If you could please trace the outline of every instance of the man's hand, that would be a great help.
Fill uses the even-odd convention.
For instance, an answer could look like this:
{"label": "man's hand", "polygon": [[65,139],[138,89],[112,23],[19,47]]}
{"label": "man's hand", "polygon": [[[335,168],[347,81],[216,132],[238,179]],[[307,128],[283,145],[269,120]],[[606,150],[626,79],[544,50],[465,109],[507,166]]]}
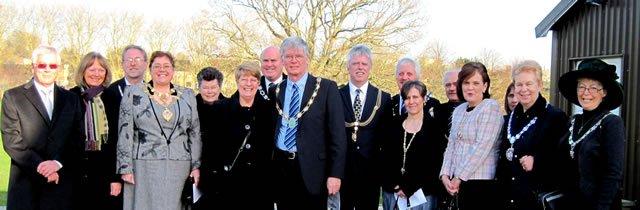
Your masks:
{"label": "man's hand", "polygon": [[327,180],[327,187],[329,195],[333,195],[340,191],[341,183],[341,179],[333,177],[329,177]]}
{"label": "man's hand", "polygon": [[194,183],[197,187],[199,183],[200,173],[199,169],[195,169],[191,171],[190,176],[191,177],[194,179]]}
{"label": "man's hand", "polygon": [[49,177],[51,174],[55,173],[60,169],[60,165],[55,161],[51,160],[47,160],[40,163],[37,167],[37,172],[43,176],[45,177]]}
{"label": "man's hand", "polygon": [[110,185],[110,195],[113,196],[118,196],[121,192],[122,188],[122,184],[118,182],[111,182]]}
{"label": "man's hand", "polygon": [[122,174],[121,177],[124,182],[131,184],[135,184],[134,177],[135,176],[131,173],[132,174]]}
{"label": "man's hand", "polygon": [[533,156],[525,155],[519,159],[520,164],[521,164],[524,171],[528,172],[532,170],[534,162],[534,158]]}
{"label": "man's hand", "polygon": [[59,182],[59,176],[57,172],[55,172],[45,178],[47,178],[47,183],[52,183],[52,182],[56,184],[60,183]]}

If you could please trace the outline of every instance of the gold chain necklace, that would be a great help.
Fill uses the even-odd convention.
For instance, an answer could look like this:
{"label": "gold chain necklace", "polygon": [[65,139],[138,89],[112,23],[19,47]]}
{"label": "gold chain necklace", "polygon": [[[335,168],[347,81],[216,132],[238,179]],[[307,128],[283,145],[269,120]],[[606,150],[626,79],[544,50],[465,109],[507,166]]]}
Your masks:
{"label": "gold chain necklace", "polygon": [[[286,114],[284,114],[283,110],[282,110],[277,102],[276,103],[276,108],[278,112],[279,115],[284,119],[287,124],[288,127],[292,128],[296,127],[299,119],[302,115],[308,111],[311,105],[312,105],[320,87],[321,78],[317,76],[316,81],[316,83],[315,88],[312,94],[310,99],[302,110],[296,114],[295,118],[291,118]],[[275,92],[277,97],[279,94],[280,89],[280,85],[277,85]],[[303,89],[303,93],[301,96],[305,93]]]}
{"label": "gold chain necklace", "polygon": [[381,95],[382,91],[378,90],[377,98],[376,103],[373,110],[371,115],[370,115],[366,121],[362,122],[356,119],[355,121],[351,123],[345,122],[345,125],[347,128],[352,127],[354,128],[351,137],[354,142],[357,140],[357,134],[359,126],[362,127],[366,126],[371,123],[372,119],[374,118],[377,113],[376,111],[378,110],[381,104]]}
{"label": "gold chain necklace", "polygon": [[149,84],[147,84],[147,90],[149,91],[148,93],[151,97],[153,99],[164,108],[162,115],[163,119],[168,122],[171,120],[174,114],[173,113],[169,108],[169,106],[173,101],[178,99],[178,95],[174,95],[177,91],[173,88],[170,89],[170,93],[165,93],[157,92],[155,88]]}

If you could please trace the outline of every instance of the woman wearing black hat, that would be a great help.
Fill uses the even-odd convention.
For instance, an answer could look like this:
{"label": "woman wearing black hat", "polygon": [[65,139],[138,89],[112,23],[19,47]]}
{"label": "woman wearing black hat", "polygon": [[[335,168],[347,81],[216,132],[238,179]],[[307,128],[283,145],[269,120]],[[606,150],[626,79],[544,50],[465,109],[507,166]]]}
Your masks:
{"label": "woman wearing black hat", "polygon": [[501,205],[504,209],[525,210],[540,210],[544,209],[537,195],[557,190],[559,183],[557,176],[558,170],[565,167],[557,159],[561,153],[559,143],[567,131],[566,123],[568,118],[563,111],[547,103],[546,99],[540,94],[543,86],[542,79],[542,68],[538,63],[532,60],[526,60],[516,65],[512,74],[515,88],[513,92],[519,102],[507,116],[503,128],[498,160],[497,177],[501,187]]}
{"label": "woman wearing black hat", "polygon": [[560,77],[559,86],[561,93],[571,102],[582,107],[584,113],[573,116],[570,122],[569,135],[565,145],[570,148],[567,152],[571,159],[572,164],[577,167],[577,205],[585,205],[576,209],[596,209],[600,210],[621,209],[621,186],[624,157],[624,124],[620,117],[609,112],[622,104],[623,93],[621,85],[616,81],[618,77],[615,71],[615,66],[607,64],[599,59],[586,59],[580,63],[577,70],[566,73]]}

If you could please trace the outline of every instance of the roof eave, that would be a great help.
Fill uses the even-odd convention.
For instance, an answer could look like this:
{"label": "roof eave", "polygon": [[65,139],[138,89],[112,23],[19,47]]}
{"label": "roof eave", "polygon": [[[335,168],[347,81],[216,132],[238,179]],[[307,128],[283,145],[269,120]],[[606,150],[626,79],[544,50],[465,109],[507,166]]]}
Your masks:
{"label": "roof eave", "polygon": [[536,38],[545,37],[549,31],[557,22],[561,18],[566,14],[566,12],[570,10],[579,0],[561,0],[556,6],[535,28]]}

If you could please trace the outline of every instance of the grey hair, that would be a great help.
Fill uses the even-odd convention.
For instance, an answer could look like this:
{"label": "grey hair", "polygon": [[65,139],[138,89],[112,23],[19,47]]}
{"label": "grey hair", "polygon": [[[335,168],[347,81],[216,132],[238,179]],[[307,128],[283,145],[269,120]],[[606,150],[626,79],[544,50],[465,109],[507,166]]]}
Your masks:
{"label": "grey hair", "polygon": [[443,84],[446,79],[448,74],[454,73],[456,74],[460,74],[458,73],[462,70],[459,68],[452,68],[454,69],[450,69],[444,72],[442,82],[443,80]]}
{"label": "grey hair", "polygon": [[146,62],[148,58],[147,55],[146,51],[141,47],[137,45],[129,45],[125,47],[122,52],[122,56],[121,58],[123,63],[125,62],[125,58],[124,60],[125,55],[128,50],[134,49],[138,50],[142,52],[144,61]]}
{"label": "grey hair", "polygon": [[359,44],[355,46],[351,48],[351,49],[347,55],[347,66],[350,64],[352,59],[357,56],[367,56],[370,65],[372,65],[373,56],[371,51],[369,47],[367,45],[361,44]]}
{"label": "grey hair", "polygon": [[61,64],[61,58],[58,52],[55,47],[44,45],[40,45],[42,46],[38,46],[32,53],[32,63],[36,62],[39,56],[44,55],[51,54],[56,56],[56,60],[58,64]]}
{"label": "grey hair", "polygon": [[283,40],[282,44],[280,45],[280,49],[281,59],[284,60],[286,59],[284,57],[285,55],[284,51],[291,48],[302,49],[304,53],[307,58],[310,58],[310,55],[308,46],[306,42],[301,38],[296,36],[292,36],[287,38]]}
{"label": "grey hair", "polygon": [[413,65],[416,73],[416,78],[421,78],[421,75],[420,66],[415,59],[409,57],[405,57],[398,60],[396,67],[395,75],[398,76],[400,67],[402,65],[409,63]]}

